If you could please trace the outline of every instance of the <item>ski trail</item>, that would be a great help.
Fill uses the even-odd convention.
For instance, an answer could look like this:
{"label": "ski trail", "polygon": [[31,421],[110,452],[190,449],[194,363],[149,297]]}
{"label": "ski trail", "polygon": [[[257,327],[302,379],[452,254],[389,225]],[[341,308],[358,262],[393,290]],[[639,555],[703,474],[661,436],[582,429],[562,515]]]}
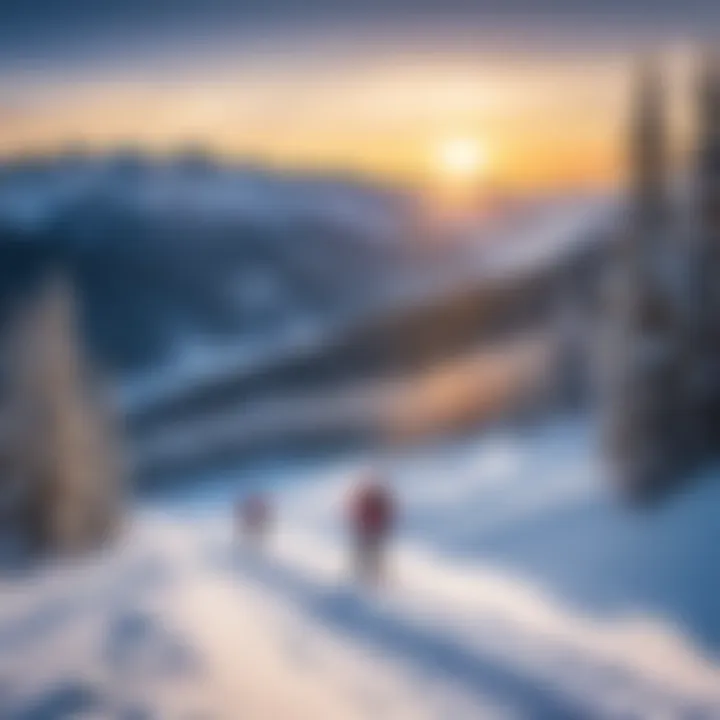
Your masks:
{"label": "ski trail", "polygon": [[479,702],[490,702],[517,717],[614,717],[623,713],[676,717],[720,717],[720,673],[712,663],[701,658],[679,638],[644,619],[614,623],[576,615],[527,587],[487,568],[453,567],[437,557],[422,557],[405,548],[399,551],[395,567],[403,567],[389,587],[373,592],[345,584],[341,558],[328,558],[327,540],[304,538],[296,532],[270,554],[258,555],[239,548],[217,545],[207,550],[209,561],[245,585],[252,584],[304,614],[312,623],[420,673],[423,678],[439,678]]}

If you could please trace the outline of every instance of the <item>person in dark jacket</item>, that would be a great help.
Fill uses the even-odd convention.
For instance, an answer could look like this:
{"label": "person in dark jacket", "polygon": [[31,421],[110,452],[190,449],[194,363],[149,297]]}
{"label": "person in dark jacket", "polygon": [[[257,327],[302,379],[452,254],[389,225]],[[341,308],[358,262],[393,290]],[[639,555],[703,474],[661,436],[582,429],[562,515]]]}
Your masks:
{"label": "person in dark jacket", "polygon": [[268,532],[272,520],[270,505],[268,499],[259,493],[254,493],[237,502],[235,513],[236,517],[236,526],[241,537],[256,544],[262,544]]}
{"label": "person in dark jacket", "polygon": [[385,560],[387,544],[396,520],[396,512],[395,501],[389,488],[378,475],[372,474],[365,478],[355,489],[351,498],[349,517],[350,527],[353,538],[354,574],[362,583],[377,584],[384,580],[386,573]]}

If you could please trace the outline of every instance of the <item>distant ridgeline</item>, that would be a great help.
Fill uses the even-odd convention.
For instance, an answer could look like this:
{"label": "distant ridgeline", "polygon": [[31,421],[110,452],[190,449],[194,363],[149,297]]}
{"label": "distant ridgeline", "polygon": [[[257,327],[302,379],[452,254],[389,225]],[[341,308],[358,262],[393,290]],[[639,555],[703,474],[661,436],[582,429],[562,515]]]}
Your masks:
{"label": "distant ridgeline", "polygon": [[609,290],[609,334],[606,344],[605,440],[617,484],[628,497],[639,502],[660,498],[689,478],[698,467],[719,454],[720,449],[720,63],[714,58],[706,60],[699,86],[699,128],[692,197],[671,197],[663,85],[659,70],[649,62],[639,76],[631,144],[631,195],[624,231],[618,239]]}
{"label": "distant ridgeline", "polygon": [[111,409],[92,364],[87,360],[75,326],[76,322],[72,287],[63,274],[46,272],[37,276],[6,312],[2,346],[2,431],[0,435],[0,542],[33,553],[74,553],[97,547],[115,534],[121,518],[122,480],[121,460]]}
{"label": "distant ridgeline", "polygon": [[256,168],[228,167],[179,158],[163,160],[121,155],[106,157],[64,157],[30,160],[0,167],[0,311],[49,267],[61,265],[75,286],[91,351],[113,370],[139,372],[169,360],[182,344],[222,344],[226,339],[279,335],[295,322],[348,307],[370,282],[381,283],[405,259],[405,225],[410,217],[411,199],[401,192],[341,178],[274,174]]}

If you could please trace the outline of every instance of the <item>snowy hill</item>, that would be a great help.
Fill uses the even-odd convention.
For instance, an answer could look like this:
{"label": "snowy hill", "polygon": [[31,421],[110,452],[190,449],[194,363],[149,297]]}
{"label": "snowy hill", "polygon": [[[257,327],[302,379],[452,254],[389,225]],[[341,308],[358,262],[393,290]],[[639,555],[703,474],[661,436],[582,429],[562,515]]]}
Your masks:
{"label": "snowy hill", "polygon": [[[243,477],[221,478],[197,488],[192,496],[174,496],[137,509],[127,543],[118,551],[71,568],[49,567],[26,576],[0,580],[0,715],[11,720],[34,718],[221,718],[249,720],[323,718],[702,718],[720,717],[720,639],[717,605],[720,571],[712,553],[720,540],[717,519],[720,485],[712,479],[657,513],[641,517],[625,513],[604,492],[585,423],[557,423],[455,442],[384,458],[404,510],[389,586],[374,593],[347,584],[344,534],[339,522],[352,473],[366,462],[361,457],[321,466],[253,468]],[[234,544],[227,505],[237,489],[274,484],[279,514],[278,534],[264,557]]]}

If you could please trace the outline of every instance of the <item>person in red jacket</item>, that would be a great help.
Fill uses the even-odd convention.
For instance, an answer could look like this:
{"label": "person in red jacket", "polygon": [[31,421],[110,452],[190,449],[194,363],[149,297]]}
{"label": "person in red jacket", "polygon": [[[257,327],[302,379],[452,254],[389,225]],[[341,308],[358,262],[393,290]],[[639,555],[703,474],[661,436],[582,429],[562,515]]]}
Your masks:
{"label": "person in red jacket", "polygon": [[357,578],[363,582],[377,584],[383,580],[385,573],[385,558],[388,539],[394,527],[396,516],[395,502],[390,490],[378,475],[372,474],[362,481],[355,490],[351,499],[350,510],[350,523],[354,548],[354,571]]}
{"label": "person in red jacket", "polygon": [[255,493],[248,496],[236,504],[236,522],[239,532],[245,539],[259,544],[265,539],[271,519],[271,513],[268,500],[260,494]]}

